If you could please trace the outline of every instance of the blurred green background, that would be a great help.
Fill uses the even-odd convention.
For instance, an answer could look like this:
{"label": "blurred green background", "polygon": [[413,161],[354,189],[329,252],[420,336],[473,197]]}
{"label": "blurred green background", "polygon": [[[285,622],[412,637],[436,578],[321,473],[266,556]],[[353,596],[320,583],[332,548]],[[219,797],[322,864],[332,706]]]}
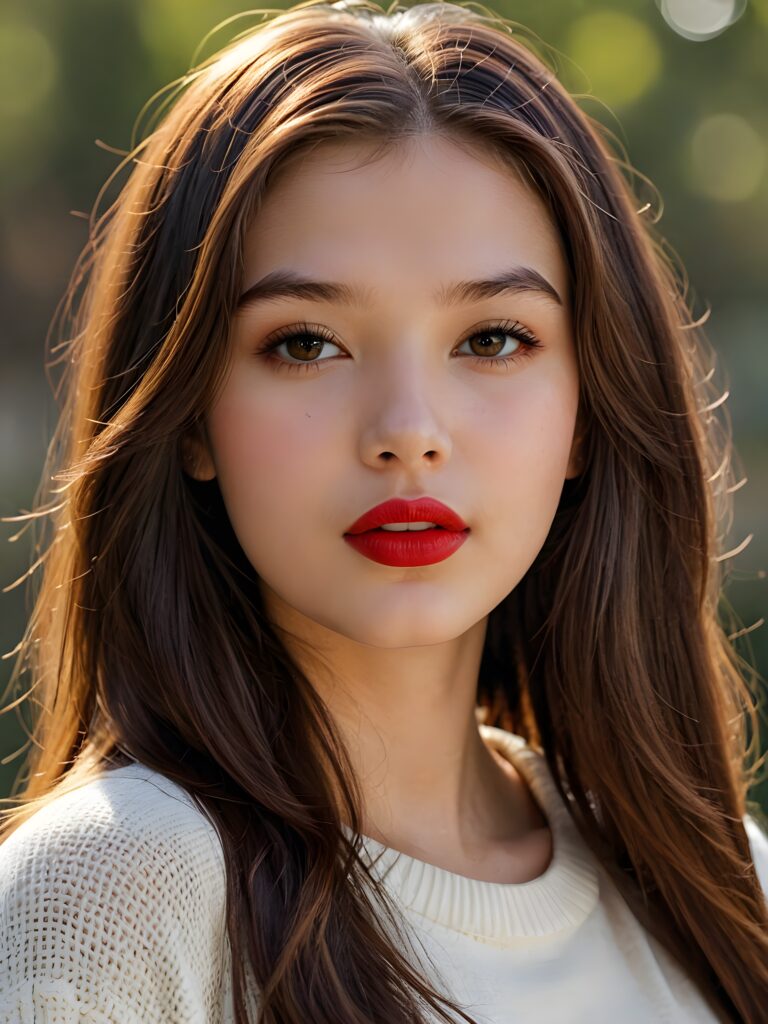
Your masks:
{"label": "blurred green background", "polygon": [[[746,549],[731,561],[724,595],[741,628],[760,623],[765,613],[768,542],[765,519],[768,491],[768,403],[765,398],[768,361],[766,273],[768,262],[768,0],[506,0],[490,7],[529,28],[554,49],[558,74],[588,112],[606,124],[625,145],[631,163],[658,188],[665,209],[658,227],[689,272],[690,302],[697,316],[712,308],[707,331],[719,354],[718,378],[731,391],[727,403],[738,457],[736,478],[749,478],[735,496],[735,515],[727,540],[731,549],[753,534]],[[44,370],[46,332],[78,252],[87,241],[87,215],[100,188],[121,158],[96,144],[129,150],[133,125],[142,106],[157,90],[186,71],[205,35],[226,19],[248,9],[233,0],[4,0],[0,21],[0,288],[4,307],[0,391],[0,516],[30,509],[57,411]],[[22,586],[0,593],[0,651],[10,652],[21,638],[27,607]],[[7,543],[20,526],[5,523],[0,534],[0,584],[6,589],[30,564],[29,530],[15,543]],[[14,711],[0,719],[0,795],[7,795],[21,762],[9,759],[26,738]],[[760,625],[735,643],[739,652],[768,676],[768,633]],[[259,19],[254,15],[223,26],[202,49],[203,57]],[[0,690],[5,690],[13,659],[0,661]],[[767,781],[751,792],[768,811]]]}

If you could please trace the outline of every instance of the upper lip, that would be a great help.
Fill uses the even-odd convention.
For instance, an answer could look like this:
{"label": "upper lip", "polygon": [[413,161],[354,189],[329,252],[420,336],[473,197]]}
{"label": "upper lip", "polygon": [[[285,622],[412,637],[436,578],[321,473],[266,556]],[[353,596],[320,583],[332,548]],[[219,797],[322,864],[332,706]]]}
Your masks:
{"label": "upper lip", "polygon": [[347,529],[346,533],[356,534],[375,529],[384,524],[417,522],[421,521],[432,522],[452,531],[462,531],[468,528],[467,525],[457,513],[437,499],[427,496],[412,500],[392,498],[370,509],[359,518]]}

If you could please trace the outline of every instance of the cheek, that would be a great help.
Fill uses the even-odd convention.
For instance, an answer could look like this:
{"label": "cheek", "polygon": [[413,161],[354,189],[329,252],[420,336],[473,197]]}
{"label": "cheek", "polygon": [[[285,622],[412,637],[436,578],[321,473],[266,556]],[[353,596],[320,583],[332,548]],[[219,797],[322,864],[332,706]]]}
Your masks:
{"label": "cheek", "polygon": [[219,484],[235,531],[243,543],[258,523],[259,532],[270,530],[270,523],[284,520],[287,510],[306,507],[308,494],[322,493],[328,478],[327,456],[331,457],[341,449],[340,441],[327,436],[327,430],[332,428],[333,420],[307,409],[297,387],[292,395],[288,389],[266,389],[247,385],[231,379],[209,415],[207,426],[213,450]]}
{"label": "cheek", "polygon": [[[282,569],[325,557],[327,551],[317,538],[336,544],[347,519],[339,520],[339,494],[361,478],[361,466],[357,463],[359,431],[371,423],[354,403],[336,393],[312,404],[299,381],[289,386],[260,385],[248,374],[232,375],[206,421],[220,487],[234,531],[256,570],[265,578],[279,580]],[[434,425],[443,427],[450,453],[435,493],[451,494],[474,521],[479,545],[473,551],[486,581],[504,567],[501,588],[523,573],[544,542],[558,504],[567,467],[578,402],[578,382],[573,367],[563,362],[541,363],[515,378],[492,383],[480,378],[473,393],[449,389],[434,402]],[[421,481],[430,493],[429,477]]]}
{"label": "cheek", "polygon": [[578,384],[572,376],[530,374],[496,404],[487,410],[484,420],[488,436],[484,445],[474,444],[474,473],[482,485],[486,514],[495,513],[494,521],[502,526],[496,536],[505,549],[511,547],[528,560],[532,560],[545,539],[557,508],[567,471],[578,405]]}
{"label": "cheek", "polygon": [[578,383],[573,376],[556,367],[554,372],[522,376],[513,388],[486,407],[485,425],[493,434],[485,448],[490,458],[499,460],[513,471],[524,471],[533,479],[544,481],[552,480],[560,487],[566,470],[574,431],[578,402]]}

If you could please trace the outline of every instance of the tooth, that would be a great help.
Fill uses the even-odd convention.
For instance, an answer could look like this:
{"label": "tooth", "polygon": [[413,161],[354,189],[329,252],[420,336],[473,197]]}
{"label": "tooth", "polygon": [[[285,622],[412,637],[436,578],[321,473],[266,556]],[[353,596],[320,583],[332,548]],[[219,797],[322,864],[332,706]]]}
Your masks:
{"label": "tooth", "polygon": [[414,531],[420,531],[436,527],[436,524],[429,522],[418,523],[414,522],[412,523],[399,523],[383,524],[380,528],[384,530],[395,532]]}

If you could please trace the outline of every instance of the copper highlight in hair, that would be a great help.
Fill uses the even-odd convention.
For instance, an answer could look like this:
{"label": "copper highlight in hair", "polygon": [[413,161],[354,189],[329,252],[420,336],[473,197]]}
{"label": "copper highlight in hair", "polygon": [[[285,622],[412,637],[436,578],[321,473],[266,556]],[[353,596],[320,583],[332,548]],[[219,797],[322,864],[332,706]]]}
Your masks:
{"label": "copper highlight in hair", "polygon": [[19,517],[38,529],[34,603],[11,683],[30,677],[26,698],[38,707],[25,772],[3,824],[4,837],[55,796],[132,757],[183,785],[218,828],[225,852],[236,1021],[245,1024],[248,979],[258,988],[261,1024],[414,1024],[432,1010],[442,1021],[473,1019],[433,989],[401,951],[398,918],[340,827],[344,818],[360,830],[360,793],[331,716],[264,616],[254,574],[233,534],[215,480],[201,485],[183,472],[181,442],[209,409],[227,364],[228,324],[242,288],[242,238],[279,170],[323,142],[366,139],[381,152],[423,133],[440,133],[521,173],[542,198],[564,242],[579,368],[585,470],[567,483],[546,544],[520,583],[491,614],[477,689],[490,723],[512,729],[541,747],[575,823],[644,926],[675,956],[723,1021],[763,1024],[768,1003],[768,915],[742,821],[752,774],[745,765],[759,734],[754,698],[717,614],[723,563],[720,528],[730,511],[730,438],[712,382],[708,342],[689,312],[676,268],[632,188],[631,169],[609,136],[560,85],[535,39],[480,5],[435,3],[383,10],[368,1],[331,3],[310,1],[264,17],[170,86],[149,130],[114,173],[130,172],[112,205],[90,221],[90,237],[57,314],[62,332],[51,366],[61,368],[62,409],[34,512]]}

